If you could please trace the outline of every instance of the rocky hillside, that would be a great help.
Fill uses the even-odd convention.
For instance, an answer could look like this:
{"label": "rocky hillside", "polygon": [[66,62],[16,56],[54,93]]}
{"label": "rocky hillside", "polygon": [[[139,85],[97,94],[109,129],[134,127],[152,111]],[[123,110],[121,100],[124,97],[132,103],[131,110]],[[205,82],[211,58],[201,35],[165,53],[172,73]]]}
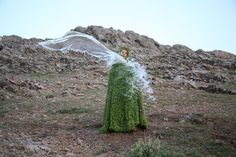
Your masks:
{"label": "rocky hillside", "polygon": [[[78,27],[72,30],[90,34],[96,38],[109,48],[116,51],[120,45],[125,45],[131,48],[133,57],[141,63],[145,65],[154,83],[158,78],[172,80],[182,85],[193,88],[197,88],[211,90],[218,92],[235,93],[235,90],[228,85],[231,84],[235,85],[236,75],[236,56],[230,53],[218,50],[209,52],[201,50],[194,51],[187,47],[186,46],[177,44],[172,46],[163,45],[148,37],[143,35],[140,35],[132,31],[123,32],[112,28],[104,28],[100,26],[90,26],[86,28],[82,27]],[[69,71],[83,67],[85,68],[89,65],[97,65],[97,61],[81,54],[73,52],[66,56],[59,52],[50,52],[44,49],[37,44],[39,42],[43,39],[25,39],[14,35],[12,36],[4,36],[0,38],[0,71],[1,75],[12,73],[12,74],[29,73],[44,73]],[[226,90],[222,84],[227,84],[228,86]]]}
{"label": "rocky hillside", "polygon": [[169,79],[185,79],[194,81],[199,82],[204,82],[209,83],[218,82],[235,81],[236,79],[235,71],[236,67],[236,56],[230,53],[218,50],[207,52],[200,49],[196,51],[194,51],[187,47],[186,46],[177,44],[172,46],[162,45],[157,42],[151,38],[143,35],[140,35],[132,31],[123,32],[119,30],[115,30],[112,28],[107,29],[102,27],[96,26],[90,26],[86,28],[80,27],[75,28],[74,31],[78,31],[89,34],[95,37],[104,44],[111,49],[115,50],[121,45],[126,45],[131,48],[133,57],[141,63],[146,65],[147,69],[151,72],[153,76],[158,77]]}
{"label": "rocky hillside", "polygon": [[154,93],[155,101],[144,99],[143,105],[148,118],[148,130],[137,130],[131,133],[125,133],[99,134],[98,129],[102,127],[102,122],[108,82],[108,69],[104,63],[87,55],[76,52],[71,52],[65,55],[60,52],[48,51],[37,44],[43,39],[25,39],[18,36],[0,36],[0,156],[44,156],[53,157],[57,156],[74,157],[122,157],[126,156],[134,143],[141,139],[145,141],[148,137],[161,140],[159,154],[166,156],[179,156],[183,157],[192,156],[203,157],[207,156],[226,157],[236,156],[236,104],[236,56],[227,52],[219,51],[206,52],[202,50],[194,51],[187,47],[182,45],[167,46],[159,43],[150,38],[131,31],[124,32],[110,28],[105,28],[98,26],[90,26],[86,28],[78,27],[73,30],[92,35],[112,50],[117,50],[120,45],[125,45],[131,47],[132,55],[137,61],[146,66]]}

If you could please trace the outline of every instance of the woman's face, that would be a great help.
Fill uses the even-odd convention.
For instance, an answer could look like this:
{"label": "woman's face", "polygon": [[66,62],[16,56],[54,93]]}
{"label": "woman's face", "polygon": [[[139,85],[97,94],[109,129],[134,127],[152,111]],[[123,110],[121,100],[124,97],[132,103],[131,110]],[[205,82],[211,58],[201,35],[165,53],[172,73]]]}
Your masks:
{"label": "woman's face", "polygon": [[122,49],[121,54],[122,57],[125,58],[127,57],[127,53],[128,53],[126,49]]}

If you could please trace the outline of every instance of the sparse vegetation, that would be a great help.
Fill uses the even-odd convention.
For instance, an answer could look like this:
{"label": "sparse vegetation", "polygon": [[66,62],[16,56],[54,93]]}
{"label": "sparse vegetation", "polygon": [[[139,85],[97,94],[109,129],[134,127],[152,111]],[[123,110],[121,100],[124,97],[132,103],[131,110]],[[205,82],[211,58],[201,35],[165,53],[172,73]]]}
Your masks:
{"label": "sparse vegetation", "polygon": [[[154,104],[145,106],[148,112],[151,125],[156,127],[150,127],[146,134],[140,136],[145,140],[141,140],[132,146],[133,155],[142,151],[147,152],[150,156],[150,152],[156,152],[153,154],[163,157],[205,157],[206,155],[211,157],[230,157],[235,155],[233,127],[235,124],[235,107],[233,104],[236,98],[232,95],[207,93],[203,91],[197,90],[172,89],[171,85],[165,86],[163,83],[163,88],[158,89],[159,93],[158,104],[151,102]],[[65,136],[61,142],[68,139],[72,144],[74,137],[68,136],[75,134],[79,131],[85,131],[76,136],[86,136],[85,142],[89,143],[89,147],[84,147],[83,151],[94,147],[92,154],[96,155],[109,154],[113,149],[117,149],[118,154],[123,154],[129,150],[131,146],[126,147],[126,142],[122,140],[130,137],[129,141],[135,142],[138,137],[136,133],[142,133],[142,131],[135,131],[135,134],[125,135],[116,134],[106,135],[101,135],[97,133],[99,128],[101,127],[106,88],[103,85],[98,88],[85,88],[82,96],[75,96],[69,93],[65,96],[61,96],[61,91],[70,87],[73,82],[65,82],[62,90],[59,85],[57,92],[44,89],[38,93],[38,97],[13,99],[9,100],[5,100],[1,102],[0,111],[2,122],[0,128],[3,130],[11,128],[12,122],[14,127],[23,132],[27,133],[26,128],[21,126],[34,126],[29,130],[37,130],[36,136],[42,136],[42,140],[46,142],[51,135],[45,132],[45,128],[49,129],[54,134],[53,138],[60,141],[61,135]],[[190,115],[190,119],[179,120],[180,115]],[[160,145],[153,145],[154,141],[152,141],[158,137],[161,141]],[[49,147],[57,146],[56,150],[63,149],[60,145],[50,144]],[[172,112],[177,109],[183,110],[176,112],[173,116]],[[49,83],[48,86],[54,86],[56,83]],[[98,145],[92,141],[100,141]],[[117,146],[116,141],[123,144]],[[20,153],[26,156],[26,151]],[[157,114],[157,117],[152,117],[153,114]],[[59,126],[66,129],[58,129]],[[159,111],[161,108],[165,113]],[[105,138],[111,136],[110,140]],[[54,95],[51,97],[46,97],[49,95]],[[54,130],[58,130],[59,135]],[[89,132],[92,129],[94,133]],[[113,137],[119,139],[113,140]]]}
{"label": "sparse vegetation", "polygon": [[99,147],[96,152],[95,155],[100,155],[106,153],[108,150],[108,146],[106,144],[103,144],[99,145]]}
{"label": "sparse vegetation", "polygon": [[236,153],[231,145],[229,141],[228,142],[218,139],[214,139],[211,134],[211,129],[206,126],[200,125],[193,125],[188,123],[186,124],[178,125],[165,129],[159,129],[162,130],[155,135],[163,140],[160,140],[154,137],[140,140],[133,145],[128,154],[127,157],[190,157],[188,156],[195,157],[203,157],[207,156],[226,157],[231,157],[236,155]]}
{"label": "sparse vegetation", "polygon": [[195,125],[187,123],[188,124],[176,125],[171,127],[167,129],[164,129],[156,135],[163,139],[162,147],[160,147],[164,150],[168,148],[169,152],[177,152],[183,156],[202,157],[206,156],[207,153],[210,156],[229,157],[234,156],[236,153],[234,152],[234,148],[231,146],[230,141],[224,141],[224,142],[220,139],[215,139],[212,135],[212,128],[209,128],[209,126],[203,125]]}
{"label": "sparse vegetation", "polygon": [[78,114],[82,113],[86,113],[90,111],[88,108],[64,108],[66,109],[61,109],[56,111],[57,113],[64,114],[76,114],[74,113]]}
{"label": "sparse vegetation", "polygon": [[157,157],[160,149],[160,143],[159,139],[145,138],[144,140],[140,140],[135,143],[132,147],[127,157]]}

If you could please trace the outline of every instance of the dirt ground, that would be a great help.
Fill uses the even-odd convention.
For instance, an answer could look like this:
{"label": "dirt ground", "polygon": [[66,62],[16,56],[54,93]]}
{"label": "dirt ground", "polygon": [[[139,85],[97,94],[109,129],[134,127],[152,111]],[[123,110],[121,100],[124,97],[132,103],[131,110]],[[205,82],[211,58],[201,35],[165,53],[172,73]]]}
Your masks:
{"label": "dirt ground", "polygon": [[59,74],[50,74],[46,75],[32,74],[6,76],[4,77],[16,82],[20,80],[32,80],[42,88],[35,90],[29,90],[30,94],[18,93],[11,97],[12,92],[6,93],[10,97],[1,101],[0,112],[0,156],[8,157],[19,156],[34,156],[71,157],[75,156],[88,157],[120,157],[125,156],[135,142],[140,139],[147,138],[159,138],[161,141],[161,147],[166,150],[175,153],[180,153],[184,156],[207,156],[212,157],[216,156],[229,157],[236,156],[236,99],[235,95],[208,93],[202,90],[184,88],[170,81],[158,79],[152,84],[154,91],[155,101],[146,99],[144,105],[149,124],[147,130],[137,130],[131,133],[118,133],[102,134],[97,131],[102,126],[102,118],[107,87],[107,74],[99,72],[89,74],[85,74],[81,71],[67,72]]}

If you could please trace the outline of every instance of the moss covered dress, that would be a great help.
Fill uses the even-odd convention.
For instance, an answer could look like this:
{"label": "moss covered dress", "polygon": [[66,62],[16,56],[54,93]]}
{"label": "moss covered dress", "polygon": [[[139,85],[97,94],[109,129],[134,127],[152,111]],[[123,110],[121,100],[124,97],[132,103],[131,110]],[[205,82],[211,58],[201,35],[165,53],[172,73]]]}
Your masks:
{"label": "moss covered dress", "polygon": [[108,90],[107,92],[105,108],[103,122],[103,127],[99,130],[104,133],[111,132],[129,132],[134,130],[138,127],[143,128],[147,128],[147,119],[144,113],[143,106],[143,98],[141,90],[136,85],[134,89],[133,83],[136,84],[134,77],[134,72],[131,67],[121,63],[118,63],[113,65],[110,71],[109,75]]}

